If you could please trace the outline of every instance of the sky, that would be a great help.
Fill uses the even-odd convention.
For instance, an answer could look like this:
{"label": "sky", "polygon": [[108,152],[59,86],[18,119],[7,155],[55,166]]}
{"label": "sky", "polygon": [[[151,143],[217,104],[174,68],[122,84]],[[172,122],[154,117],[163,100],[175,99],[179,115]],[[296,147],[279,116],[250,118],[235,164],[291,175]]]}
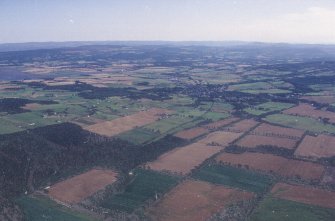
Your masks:
{"label": "sky", "polygon": [[189,0],[0,0],[0,43],[31,42],[60,41],[92,41],[121,40],[152,41],[156,40],[165,41],[248,41],[271,42],[306,43],[335,44],[335,0]]}

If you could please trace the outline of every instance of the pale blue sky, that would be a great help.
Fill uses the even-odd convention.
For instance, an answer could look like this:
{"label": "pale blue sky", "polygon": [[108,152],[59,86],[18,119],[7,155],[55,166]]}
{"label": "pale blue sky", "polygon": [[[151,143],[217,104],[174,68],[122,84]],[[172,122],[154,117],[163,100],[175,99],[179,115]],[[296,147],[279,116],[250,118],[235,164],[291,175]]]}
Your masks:
{"label": "pale blue sky", "polygon": [[335,0],[217,0],[73,0],[0,0],[0,43],[15,42],[62,41],[127,40],[161,40],[184,41],[224,41],[231,40],[277,42],[308,43],[335,43]]}

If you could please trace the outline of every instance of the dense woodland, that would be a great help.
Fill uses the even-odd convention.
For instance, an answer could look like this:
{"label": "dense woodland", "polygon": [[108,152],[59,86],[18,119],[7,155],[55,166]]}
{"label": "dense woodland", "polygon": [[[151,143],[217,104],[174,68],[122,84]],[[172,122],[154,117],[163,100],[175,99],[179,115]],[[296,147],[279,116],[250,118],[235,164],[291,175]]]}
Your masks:
{"label": "dense woodland", "polygon": [[108,168],[113,168],[125,172],[144,162],[157,158],[160,154],[178,146],[186,144],[182,139],[171,136],[167,136],[155,142],[142,146],[136,146],[123,140],[106,138],[83,130],[78,126],[70,123],[66,123],[57,125],[44,127],[13,134],[0,136],[0,158],[1,178],[0,187],[5,197],[15,197],[26,191],[30,192],[37,188],[43,186],[72,174],[97,166]]}

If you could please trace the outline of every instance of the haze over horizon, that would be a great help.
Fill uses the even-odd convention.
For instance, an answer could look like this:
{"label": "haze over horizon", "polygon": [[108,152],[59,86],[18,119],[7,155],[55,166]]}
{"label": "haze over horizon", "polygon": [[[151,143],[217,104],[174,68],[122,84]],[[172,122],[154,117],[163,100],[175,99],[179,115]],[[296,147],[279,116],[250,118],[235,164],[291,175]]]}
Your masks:
{"label": "haze over horizon", "polygon": [[335,1],[329,0],[283,0],[279,2],[260,0],[232,0],[228,1],[212,0],[176,0],[110,1],[104,0],[96,1],[88,0],[48,1],[28,0],[24,1],[14,0],[1,0],[0,5],[0,43],[40,42],[57,41],[156,41],[241,41],[334,44],[335,42]]}

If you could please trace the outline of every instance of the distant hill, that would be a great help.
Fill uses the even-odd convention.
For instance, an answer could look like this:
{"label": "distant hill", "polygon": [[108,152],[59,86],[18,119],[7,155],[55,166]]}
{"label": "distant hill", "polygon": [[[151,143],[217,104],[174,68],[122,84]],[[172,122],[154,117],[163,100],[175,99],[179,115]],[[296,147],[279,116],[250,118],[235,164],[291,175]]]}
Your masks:
{"label": "distant hill", "polygon": [[236,41],[70,41],[68,42],[38,42],[16,43],[8,43],[0,44],[0,52],[19,51],[46,49],[66,48],[73,47],[85,46],[94,45],[127,45],[131,46],[142,45],[161,45],[184,46],[204,46],[227,47],[237,47],[242,46],[242,47],[251,49],[254,48],[265,48],[269,47],[276,48],[289,48],[293,49],[300,48],[315,48],[328,50],[329,49],[335,50],[335,45],[299,44],[275,43],[250,42]]}

